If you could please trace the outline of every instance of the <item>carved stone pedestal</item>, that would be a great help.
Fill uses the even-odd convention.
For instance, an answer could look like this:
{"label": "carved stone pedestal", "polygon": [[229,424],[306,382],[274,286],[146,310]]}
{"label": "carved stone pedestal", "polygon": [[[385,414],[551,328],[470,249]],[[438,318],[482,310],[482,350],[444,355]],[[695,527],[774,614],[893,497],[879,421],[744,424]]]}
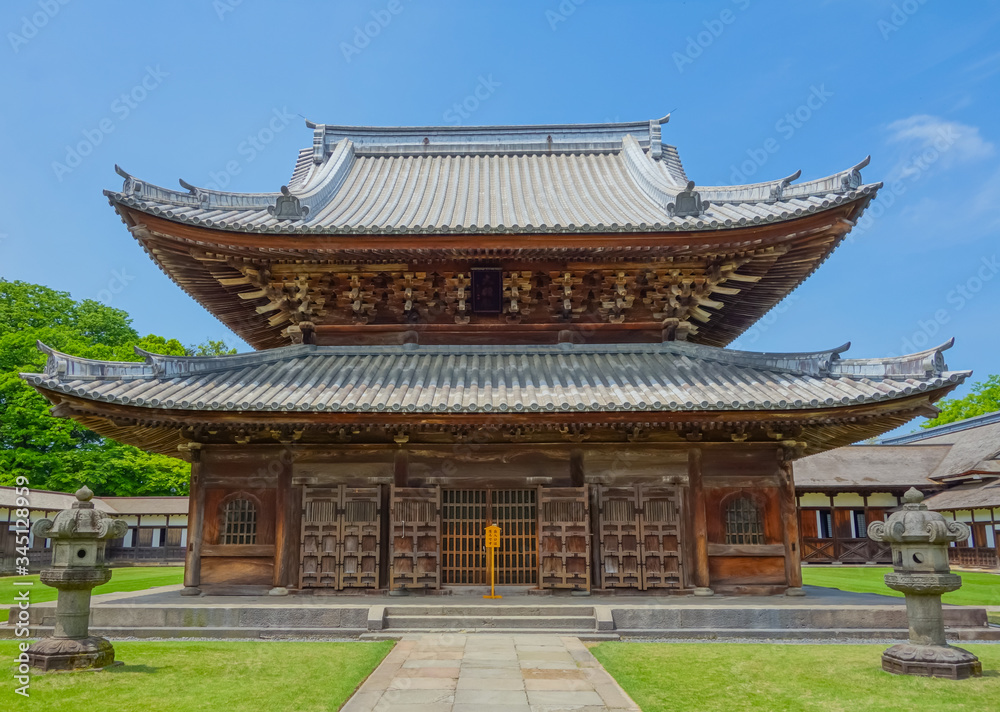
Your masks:
{"label": "carved stone pedestal", "polygon": [[28,653],[30,666],[44,672],[61,670],[65,671],[104,668],[115,664],[115,652],[111,643],[105,638],[93,636],[80,639],[60,638],[44,638],[30,647]]}
{"label": "carved stone pedestal", "polygon": [[963,649],[948,645],[917,645],[906,643],[892,646],[882,654],[882,667],[885,671],[896,674],[949,678],[958,680],[982,675],[981,663],[976,656]]}

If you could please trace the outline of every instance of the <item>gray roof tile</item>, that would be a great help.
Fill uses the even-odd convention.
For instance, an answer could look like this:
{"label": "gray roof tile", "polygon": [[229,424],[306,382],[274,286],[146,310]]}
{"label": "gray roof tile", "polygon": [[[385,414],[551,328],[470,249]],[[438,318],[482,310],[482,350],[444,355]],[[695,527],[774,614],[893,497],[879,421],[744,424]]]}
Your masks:
{"label": "gray roof tile", "polygon": [[681,342],[658,344],[526,346],[293,346],[246,354],[208,358],[167,357],[143,352],[145,363],[100,362],[68,356],[39,345],[50,355],[44,374],[22,374],[34,386],[87,399],[150,408],[228,411],[402,412],[563,412],[796,410],[885,401],[961,382],[970,372],[947,372],[941,353],[949,344],[917,354],[889,359],[841,359],[846,346],[826,352],[789,354],[741,352]]}

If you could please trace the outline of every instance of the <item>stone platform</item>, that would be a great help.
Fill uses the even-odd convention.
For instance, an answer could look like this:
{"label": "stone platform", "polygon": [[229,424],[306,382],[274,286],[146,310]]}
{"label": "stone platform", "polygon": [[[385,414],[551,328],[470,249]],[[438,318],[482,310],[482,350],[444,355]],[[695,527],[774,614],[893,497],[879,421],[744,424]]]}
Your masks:
{"label": "stone platform", "polygon": [[[585,598],[567,595],[536,596],[524,590],[501,590],[503,600],[485,601],[478,592],[456,590],[448,596],[324,595],[181,597],[179,585],[140,592],[94,596],[90,632],[108,638],[230,638],[241,639],[282,638],[393,638],[441,631],[507,634],[540,633],[594,640],[628,638],[749,638],[774,639],[873,638],[906,640],[908,632],[903,599],[873,594],[857,594],[809,586],[804,597],[767,596],[659,597],[596,594]],[[945,621],[950,640],[1000,640],[1000,627],[989,627],[984,607],[944,606]],[[54,622],[55,602],[31,606],[32,635],[48,634]],[[0,625],[0,639],[13,637],[13,625]]]}

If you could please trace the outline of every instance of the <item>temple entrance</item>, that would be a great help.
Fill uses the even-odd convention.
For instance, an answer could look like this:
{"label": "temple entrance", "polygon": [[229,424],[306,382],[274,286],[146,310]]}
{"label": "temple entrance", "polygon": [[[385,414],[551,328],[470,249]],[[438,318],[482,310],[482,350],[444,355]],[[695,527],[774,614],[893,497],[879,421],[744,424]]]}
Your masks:
{"label": "temple entrance", "polygon": [[506,585],[533,585],[537,583],[537,491],[533,489],[508,490],[487,488],[483,489],[441,491],[441,523],[442,585],[487,585],[484,528],[494,523],[502,529],[501,548],[498,553],[496,583]]}

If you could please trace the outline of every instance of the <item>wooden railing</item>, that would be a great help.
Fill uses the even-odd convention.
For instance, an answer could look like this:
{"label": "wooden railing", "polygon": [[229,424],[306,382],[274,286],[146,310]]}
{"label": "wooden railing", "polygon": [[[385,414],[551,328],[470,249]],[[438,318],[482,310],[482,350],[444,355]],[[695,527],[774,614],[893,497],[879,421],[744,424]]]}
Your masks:
{"label": "wooden railing", "polygon": [[854,563],[891,563],[891,550],[887,545],[864,538],[839,539],[825,538],[804,538],[802,542],[802,563],[826,563],[831,562]]}
{"label": "wooden railing", "polygon": [[1000,567],[998,559],[997,549],[990,547],[952,547],[948,549],[949,555],[949,563],[956,565],[965,567],[994,569]]}

